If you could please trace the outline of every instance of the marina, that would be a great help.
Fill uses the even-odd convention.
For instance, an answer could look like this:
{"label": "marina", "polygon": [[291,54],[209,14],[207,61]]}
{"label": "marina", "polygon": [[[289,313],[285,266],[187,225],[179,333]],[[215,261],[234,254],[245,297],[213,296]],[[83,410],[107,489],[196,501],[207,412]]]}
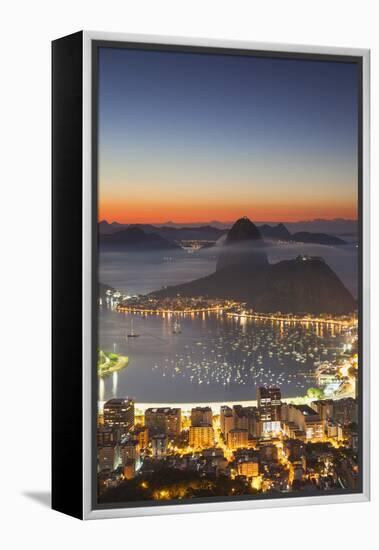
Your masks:
{"label": "marina", "polygon": [[108,399],[117,395],[130,395],[138,402],[194,402],[253,400],[258,385],[277,386],[282,388],[283,396],[304,396],[309,388],[315,386],[317,366],[324,362],[333,361],[341,352],[350,334],[342,325],[318,323],[288,323],[281,321],[222,315],[210,312],[185,316],[171,314],[147,316],[136,313],[120,313],[111,308],[99,308],[100,344],[106,350],[116,342],[119,352],[129,356],[129,367],[118,375],[117,384],[105,382],[102,386],[102,394],[99,398]]}

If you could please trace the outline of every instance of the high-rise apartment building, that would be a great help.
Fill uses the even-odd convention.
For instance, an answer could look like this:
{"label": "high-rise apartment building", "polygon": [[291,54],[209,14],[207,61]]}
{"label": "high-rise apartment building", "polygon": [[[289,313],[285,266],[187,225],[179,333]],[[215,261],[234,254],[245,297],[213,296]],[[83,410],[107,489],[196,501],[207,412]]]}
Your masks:
{"label": "high-rise apartment building", "polygon": [[130,432],[134,426],[134,400],[127,398],[124,399],[120,398],[115,398],[106,402],[103,409],[104,421],[104,427],[119,428],[122,436]]}
{"label": "high-rise apartment building", "polygon": [[178,436],[181,431],[181,408],[176,408],[162,407],[160,408],[148,408],[145,412],[145,426],[148,428],[150,437],[157,434],[165,434],[170,438]]}
{"label": "high-rise apartment building", "polygon": [[189,446],[196,448],[208,448],[214,446],[214,430],[212,426],[206,425],[204,426],[191,426],[189,432]]}
{"label": "high-rise apartment building", "polygon": [[212,422],[213,420],[212,415],[212,411],[211,407],[208,406],[204,407],[200,407],[192,408],[191,413],[191,426],[198,426],[207,425],[212,426]]}
{"label": "high-rise apartment building", "polygon": [[281,393],[278,387],[269,388],[262,386],[257,388],[257,395],[258,409],[261,423],[262,433],[280,432],[281,408]]}

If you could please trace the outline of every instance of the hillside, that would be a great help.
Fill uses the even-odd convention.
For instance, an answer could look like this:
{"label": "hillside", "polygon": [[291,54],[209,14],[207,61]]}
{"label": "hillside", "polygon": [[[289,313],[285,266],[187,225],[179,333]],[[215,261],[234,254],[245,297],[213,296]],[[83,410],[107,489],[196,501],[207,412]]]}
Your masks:
{"label": "hillside", "polygon": [[356,302],[338,277],[322,258],[301,256],[291,260],[282,261],[275,264],[269,264],[264,249],[264,245],[258,229],[249,221],[237,221],[229,232],[220,255],[215,273],[205,277],[180,285],[169,287],[153,293],[157,296],[174,296],[178,294],[185,296],[203,296],[223,298],[246,302],[260,312],[307,313],[318,314],[322,313],[343,314],[356,310]]}
{"label": "hillside", "polygon": [[99,234],[99,243],[101,247],[113,248],[133,251],[156,250],[179,250],[182,248],[175,243],[170,241],[155,233],[147,233],[137,226],[133,226],[110,234]]}

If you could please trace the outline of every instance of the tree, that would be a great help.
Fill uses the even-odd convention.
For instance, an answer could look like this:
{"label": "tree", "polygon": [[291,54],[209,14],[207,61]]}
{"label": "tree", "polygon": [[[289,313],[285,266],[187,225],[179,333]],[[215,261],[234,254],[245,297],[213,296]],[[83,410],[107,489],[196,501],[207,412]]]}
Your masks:
{"label": "tree", "polygon": [[316,388],[312,387],[307,390],[307,397],[311,398],[320,399],[324,396],[323,391],[321,388]]}

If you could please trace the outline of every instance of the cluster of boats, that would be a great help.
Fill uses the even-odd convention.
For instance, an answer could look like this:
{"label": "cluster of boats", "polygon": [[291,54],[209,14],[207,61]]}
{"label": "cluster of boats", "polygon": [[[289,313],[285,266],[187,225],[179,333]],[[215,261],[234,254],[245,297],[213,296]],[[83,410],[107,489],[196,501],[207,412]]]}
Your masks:
{"label": "cluster of boats", "polygon": [[[321,336],[312,327],[292,326],[262,322],[251,324],[248,329],[231,321],[219,325],[215,331],[210,329],[202,332],[198,340],[187,335],[183,340],[183,348],[178,350],[176,345],[171,354],[167,349],[167,354],[162,363],[153,365],[152,370],[166,377],[174,378],[179,377],[187,378],[192,384],[230,387],[243,385],[256,386],[262,384],[277,385],[283,388],[287,387],[293,389],[298,388],[303,389],[315,384],[315,368],[324,360],[332,361],[340,351],[336,331],[325,330]],[[177,333],[178,326],[172,331]]]}

